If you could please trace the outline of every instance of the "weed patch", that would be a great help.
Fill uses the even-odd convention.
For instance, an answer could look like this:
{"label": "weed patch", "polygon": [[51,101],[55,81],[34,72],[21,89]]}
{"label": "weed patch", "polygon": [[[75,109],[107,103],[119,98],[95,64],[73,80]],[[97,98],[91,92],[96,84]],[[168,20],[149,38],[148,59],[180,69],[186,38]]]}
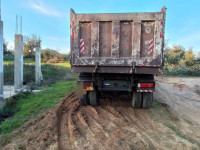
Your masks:
{"label": "weed patch", "polygon": [[29,120],[35,117],[38,113],[43,112],[48,109],[52,108],[70,92],[74,89],[76,81],[69,81],[65,82],[61,82],[54,84],[53,84],[48,87],[43,88],[41,92],[35,94],[31,93],[27,93],[19,94],[14,100],[10,100],[10,101],[6,107],[2,110],[1,109],[1,114],[9,116],[13,116],[6,119],[4,119],[0,124],[1,134],[6,134],[21,126],[23,124]]}
{"label": "weed patch", "polygon": [[[42,65],[43,83],[41,84],[46,85],[47,85],[58,82],[58,81],[73,80],[74,78],[74,74],[71,73],[70,70],[65,67],[61,66],[59,66],[48,64],[44,64]],[[24,64],[23,77],[24,75],[24,85],[27,85],[31,83],[35,82],[35,65],[33,64]],[[4,64],[4,84],[7,85],[13,85],[14,83],[14,64]]]}
{"label": "weed patch", "polygon": [[166,124],[166,126],[172,130],[174,133],[175,131],[175,134],[183,139],[184,139],[193,144],[196,144],[200,149],[200,143],[199,142],[195,140],[190,138],[191,137],[188,137],[181,132],[181,131],[171,124]]}

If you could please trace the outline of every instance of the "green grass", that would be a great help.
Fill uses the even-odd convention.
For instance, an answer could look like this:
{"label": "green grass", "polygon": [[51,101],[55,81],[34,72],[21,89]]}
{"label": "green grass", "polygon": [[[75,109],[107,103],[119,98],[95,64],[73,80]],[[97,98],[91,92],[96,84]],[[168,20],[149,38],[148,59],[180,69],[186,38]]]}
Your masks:
{"label": "green grass", "polygon": [[49,64],[53,65],[63,67],[69,70],[70,70],[71,67],[69,62],[66,62],[62,63],[47,63],[45,64]]}
{"label": "green grass", "polygon": [[[61,66],[66,68],[70,68],[70,63],[68,60],[67,62],[61,63],[41,63],[44,64],[50,64],[58,66]],[[24,64],[32,65],[36,63],[35,62],[31,60],[27,59],[24,59]],[[14,64],[14,60],[4,60],[4,65],[10,64]]]}
{"label": "green grass", "polygon": [[[53,65],[49,64],[43,64],[42,67],[43,80],[42,85],[47,85],[58,82],[59,81],[63,81],[70,80],[74,79],[74,75],[76,74],[72,74],[69,69],[65,68],[67,67]],[[24,84],[28,84],[31,83],[31,84],[35,82],[35,65],[28,64],[24,64],[24,71],[23,78]],[[14,83],[14,64],[7,64],[5,65],[4,66],[4,84],[7,85],[13,85]]]}
{"label": "green grass", "polygon": [[174,132],[175,132],[176,135],[183,139],[184,139],[193,144],[196,144],[200,149],[200,143],[197,141],[193,139],[192,139],[184,134],[177,128],[171,124],[166,124],[166,126]]}
{"label": "green grass", "polygon": [[4,60],[3,64],[6,65],[10,64],[14,64],[14,60]]}
{"label": "green grass", "polygon": [[164,66],[163,72],[165,76],[174,76],[185,77],[189,77],[193,76],[191,77],[196,77],[200,76],[200,67],[198,66],[185,67],[175,66],[169,67],[171,66]]}
{"label": "green grass", "polygon": [[151,111],[155,111],[155,112],[160,114],[162,116],[169,117],[170,115],[170,114],[166,107],[164,108],[162,107],[165,107],[161,105],[163,104],[158,103],[160,102],[154,101],[152,107]]}
{"label": "green grass", "polygon": [[[24,64],[33,65],[35,62],[31,60],[27,59],[22,60],[24,61]],[[4,60],[4,65],[10,64],[14,64],[14,60]]]}
{"label": "green grass", "polygon": [[15,129],[19,127],[29,120],[35,117],[38,113],[43,112],[46,110],[54,107],[56,103],[57,103],[65,97],[68,93],[74,89],[76,81],[69,81],[65,82],[61,82],[54,84],[53,83],[50,87],[42,88],[44,89],[40,92],[36,94],[30,93],[30,92],[18,95],[17,99],[15,102],[15,107],[10,107],[12,113],[14,112],[13,116],[12,117],[7,119],[0,124],[1,132],[1,134],[5,134],[9,133]]}

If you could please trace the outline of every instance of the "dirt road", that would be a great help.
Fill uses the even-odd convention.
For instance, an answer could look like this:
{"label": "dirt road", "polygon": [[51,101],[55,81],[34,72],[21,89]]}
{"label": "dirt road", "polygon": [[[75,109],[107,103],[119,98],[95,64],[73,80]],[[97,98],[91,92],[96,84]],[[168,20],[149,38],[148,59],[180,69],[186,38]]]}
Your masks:
{"label": "dirt road", "polygon": [[157,78],[156,79],[156,88],[155,99],[160,102],[163,103],[167,104],[170,108],[170,110],[180,118],[183,118],[189,121],[197,123],[200,125],[200,78],[191,78],[169,77],[159,77]]}
{"label": "dirt road", "polygon": [[[155,102],[152,108],[147,110],[137,109],[131,108],[131,101],[123,99],[101,99],[101,106],[96,107],[86,106],[80,106],[79,100],[74,92],[64,99],[53,109],[46,113],[39,115],[36,120],[31,120],[22,127],[10,135],[15,137],[11,143],[2,148],[5,149],[31,149],[52,150],[56,149],[63,150],[69,150],[74,149],[83,150],[87,149],[92,150],[96,149],[107,150],[120,150],[161,149],[175,149],[179,150],[200,149],[200,128],[198,114],[196,114],[197,117],[193,116],[199,105],[198,94],[198,86],[193,87],[188,94],[191,100],[182,100],[181,97],[186,95],[182,94],[188,91],[185,87],[189,86],[190,82],[183,81],[184,87],[177,85],[179,80],[175,80],[168,78],[162,79],[157,77],[157,94],[155,94],[155,99],[163,103],[167,103],[169,106]],[[190,109],[189,105],[193,106],[193,110],[190,114],[187,114]],[[181,91],[186,90],[181,94],[176,95],[176,90]],[[189,115],[190,117],[189,121],[184,119]],[[197,95],[197,99],[195,99],[195,92]],[[194,97],[190,94],[194,93]]]}

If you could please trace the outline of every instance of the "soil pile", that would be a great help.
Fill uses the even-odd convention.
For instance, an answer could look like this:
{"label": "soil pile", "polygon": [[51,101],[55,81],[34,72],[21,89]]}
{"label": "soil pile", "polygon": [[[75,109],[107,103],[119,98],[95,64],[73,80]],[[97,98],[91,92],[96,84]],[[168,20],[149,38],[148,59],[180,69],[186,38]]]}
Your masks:
{"label": "soil pile", "polygon": [[175,77],[167,77],[169,78],[163,77],[158,77],[160,78],[156,78],[156,86],[155,99],[160,102],[163,103],[167,104],[170,108],[171,112],[172,112],[177,115],[179,119],[183,118],[188,121],[196,123],[200,125],[200,78],[194,77],[187,78]]}
{"label": "soil pile", "polygon": [[[179,118],[168,111],[172,108],[165,105],[161,105],[155,102],[151,109],[133,109],[131,106],[131,100],[123,99],[101,99],[101,105],[96,107],[88,106],[80,106],[79,100],[75,93],[71,93],[58,104],[57,104],[55,108],[38,116],[37,119],[29,121],[20,128],[11,134],[14,137],[11,143],[2,148],[6,150],[18,149],[39,150],[69,150],[74,149],[83,150],[87,149],[92,150],[96,149],[107,150],[119,150],[123,149],[127,150],[152,149],[196,149],[200,149],[200,126],[193,122],[189,122]],[[161,97],[155,96],[160,102],[163,97],[168,102],[166,94],[173,98],[170,94],[160,90],[158,92],[165,96]],[[170,101],[170,103],[175,103],[175,101]],[[164,89],[160,83],[159,86]]]}

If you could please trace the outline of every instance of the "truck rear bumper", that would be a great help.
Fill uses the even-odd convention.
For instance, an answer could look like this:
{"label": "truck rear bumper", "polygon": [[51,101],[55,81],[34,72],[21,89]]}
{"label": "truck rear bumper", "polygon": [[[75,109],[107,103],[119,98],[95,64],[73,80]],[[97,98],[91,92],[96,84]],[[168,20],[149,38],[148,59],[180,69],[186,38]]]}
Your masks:
{"label": "truck rear bumper", "polygon": [[162,72],[161,68],[157,67],[144,67],[146,66],[136,67],[134,68],[126,66],[126,67],[107,66],[100,66],[97,68],[94,66],[72,66],[71,71],[71,72],[80,73],[112,73],[129,74],[162,74]]}

